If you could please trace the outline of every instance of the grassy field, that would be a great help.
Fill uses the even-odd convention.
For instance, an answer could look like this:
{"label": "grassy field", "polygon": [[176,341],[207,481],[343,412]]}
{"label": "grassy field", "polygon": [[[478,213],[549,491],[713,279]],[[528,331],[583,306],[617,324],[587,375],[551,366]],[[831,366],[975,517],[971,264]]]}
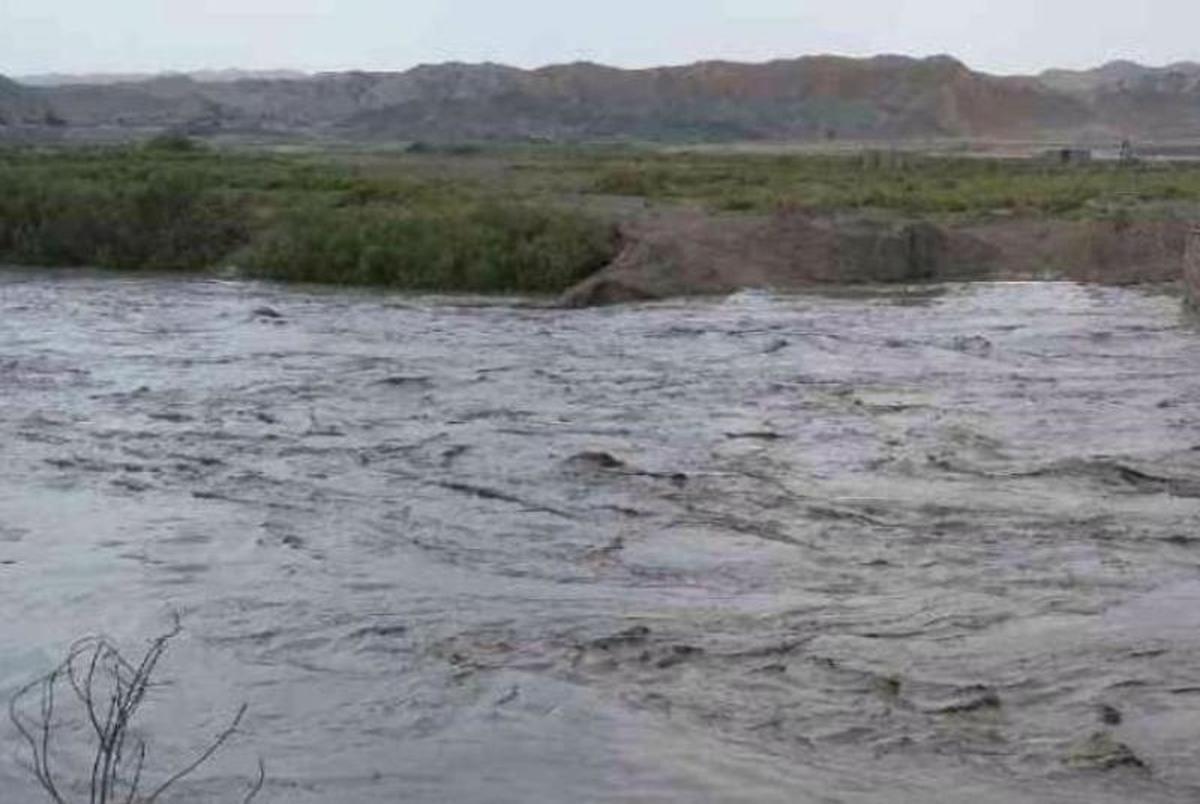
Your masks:
{"label": "grassy field", "polygon": [[385,175],[319,159],[263,154],[213,152],[181,143],[152,147],[56,151],[0,150],[0,263],[66,266],[90,265],[132,270],[197,271],[234,266],[244,274],[285,280],[374,285],[432,291],[551,293],[562,290],[608,263],[618,246],[612,223],[530,198],[521,198],[461,177],[448,181],[407,171]]}
{"label": "grassy field", "polygon": [[551,293],[562,290],[610,261],[618,246],[611,212],[685,203],[712,210],[763,213],[804,210],[822,213],[852,211],[947,220],[1010,216],[1072,218],[1158,215],[1168,206],[1200,204],[1200,163],[1105,164],[1066,167],[1038,161],[940,157],[870,152],[857,155],[666,153],[634,148],[511,147],[291,153],[213,151],[183,139],[164,138],[136,148],[0,149],[0,262],[35,265],[93,265],[126,269],[198,271],[235,266],[244,274],[286,280],[375,285],[434,291]]}
{"label": "grassy field", "polygon": [[529,160],[522,167],[532,173],[557,173],[560,187],[578,186],[584,192],[634,196],[662,202],[693,202],[714,210],[771,212],[782,209],[804,209],[819,212],[870,210],[925,217],[961,217],[997,215],[1080,217],[1109,214],[1114,208],[1149,212],[1156,202],[1200,202],[1200,163],[1146,163],[1131,165],[1098,162],[1080,166],[1065,166],[1037,160],[931,156],[869,152],[856,155],[680,154],[584,153],[568,157]]}
{"label": "grassy field", "polygon": [[932,155],[909,152],[866,151],[854,154],[776,154],[757,152],[670,152],[616,146],[587,148],[539,147],[481,149],[473,154],[342,153],[322,158],[372,175],[390,177],[436,176],[486,186],[504,186],[505,192],[532,199],[597,199],[619,197],[655,204],[690,204],[714,211],[769,213],[804,209],[815,213],[870,212],[952,221],[1004,216],[1015,217],[1094,218],[1115,215],[1154,216],[1170,205],[1200,205],[1200,161],[1146,162],[1129,165],[1101,161],[1066,167],[1049,160]]}

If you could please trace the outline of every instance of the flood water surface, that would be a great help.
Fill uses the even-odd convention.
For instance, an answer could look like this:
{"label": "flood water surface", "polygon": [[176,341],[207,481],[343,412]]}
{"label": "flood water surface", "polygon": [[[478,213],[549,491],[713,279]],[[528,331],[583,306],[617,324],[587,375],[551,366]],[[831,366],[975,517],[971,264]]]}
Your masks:
{"label": "flood water surface", "polygon": [[[243,701],[250,705],[243,732],[180,793],[179,801],[239,801],[261,754],[269,771],[261,802],[1194,802],[1200,790],[1200,337],[1165,296],[1062,284],[975,285],[841,297],[744,294],[729,298],[581,312],[194,281],[7,273],[0,284],[0,694],[49,669],[77,636],[102,631],[135,653],[179,611],[185,628],[164,663],[144,721],[156,775],[204,745]],[[8,723],[0,731],[0,801],[39,801]]]}

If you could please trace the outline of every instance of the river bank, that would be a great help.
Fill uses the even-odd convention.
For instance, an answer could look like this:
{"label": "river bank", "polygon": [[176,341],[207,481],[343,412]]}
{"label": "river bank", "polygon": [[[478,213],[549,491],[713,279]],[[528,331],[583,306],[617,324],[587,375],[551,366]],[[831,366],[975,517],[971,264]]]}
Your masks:
{"label": "river bank", "polygon": [[15,264],[54,266],[92,265],[134,271],[166,271],[431,292],[540,294],[573,306],[772,288],[785,291],[816,285],[927,281],[1063,279],[1106,284],[1177,281],[1189,223],[1200,216],[1200,165],[1184,164],[1062,166],[1027,160],[913,156],[883,161],[851,156],[688,154],[622,149],[499,148],[457,151],[288,154],[213,150],[188,140],[166,139],[133,148],[0,149],[0,259]]}
{"label": "river bank", "polygon": [[792,212],[763,215],[669,210],[624,223],[622,251],[609,266],[569,289],[560,301],[571,307],[709,294],[727,294],[747,287],[791,291],[818,285],[963,281],[1033,281],[1062,280],[1115,285],[1179,282],[1191,222],[1185,215],[1155,220],[1092,220],[1008,219],[947,223],[856,215],[824,216]]}
{"label": "river bank", "polygon": [[1195,309],[1200,310],[1200,223],[1193,226],[1189,232],[1187,246],[1184,263],[1183,280],[1185,292],[1189,302]]}

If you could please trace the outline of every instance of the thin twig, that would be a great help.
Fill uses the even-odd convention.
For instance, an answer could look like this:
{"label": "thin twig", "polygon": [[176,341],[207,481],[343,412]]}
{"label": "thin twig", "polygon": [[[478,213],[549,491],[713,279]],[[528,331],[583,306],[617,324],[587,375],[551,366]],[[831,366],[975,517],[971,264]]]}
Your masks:
{"label": "thin twig", "polygon": [[44,777],[49,780],[53,779],[53,774],[50,765],[50,738],[53,727],[54,691],[59,671],[56,669],[49,678],[45,686],[42,701],[42,747],[41,758]]}
{"label": "thin twig", "polygon": [[243,800],[243,804],[250,804],[257,797],[264,787],[266,778],[266,769],[264,760],[260,757],[258,763],[259,773],[256,782]]}
{"label": "thin twig", "polygon": [[38,687],[44,687],[47,679],[39,679],[22,688],[9,701],[9,711],[10,719],[23,739],[29,746],[33,755],[33,772],[43,788],[56,804],[65,804],[64,800],[57,790],[54,780],[46,775],[43,769],[38,740],[34,736],[28,725],[22,721],[19,712],[19,704]]}
{"label": "thin twig", "polygon": [[[237,732],[249,707],[244,703],[223,731],[188,765],[171,776],[147,797],[139,798],[148,752],[145,741],[132,735],[132,723],[151,686],[152,677],[170,642],[183,631],[177,614],[170,630],[152,641],[137,666],[127,661],[116,647],[101,636],[88,637],[73,644],[64,660],[49,673],[19,689],[8,702],[9,717],[31,754],[33,775],[54,804],[69,804],[61,793],[52,761],[59,727],[73,731],[81,728],[93,734],[96,745],[91,764],[89,804],[151,804],[211,759]],[[86,725],[77,726],[60,716],[56,721],[59,684],[74,694],[76,704],[86,716]],[[265,787],[266,765],[260,758],[258,778],[242,802],[252,802]],[[130,756],[126,749],[131,739],[136,747]]]}
{"label": "thin twig", "polygon": [[248,708],[248,704],[243,704],[229,725],[222,731],[202,754],[192,763],[171,777],[145,799],[145,804],[152,804],[165,792],[176,783],[189,775],[201,766],[227,742],[236,732]]}
{"label": "thin twig", "polygon": [[133,780],[130,786],[127,798],[124,804],[133,804],[135,798],[140,784],[146,753],[146,746],[144,742],[139,741],[138,752],[138,758]]}

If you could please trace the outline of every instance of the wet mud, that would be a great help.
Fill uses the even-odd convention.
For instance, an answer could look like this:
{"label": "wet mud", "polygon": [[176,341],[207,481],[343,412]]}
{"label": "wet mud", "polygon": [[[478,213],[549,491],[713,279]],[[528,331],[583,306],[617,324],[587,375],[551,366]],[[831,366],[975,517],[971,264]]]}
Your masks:
{"label": "wet mud", "polygon": [[[1200,783],[1200,332],[1165,295],[1067,284],[954,285],[839,296],[742,294],[726,299],[569,311],[198,281],[59,276],[13,271],[0,276],[0,694],[48,668],[77,636],[98,630],[136,648],[179,610],[187,630],[165,662],[147,728],[156,770],[188,755],[244,701],[251,706],[243,735],[180,796],[181,801],[236,800],[263,755],[270,777],[261,801],[296,802],[1130,802],[1196,801]],[[0,779],[3,801],[37,800],[5,723]]]}

